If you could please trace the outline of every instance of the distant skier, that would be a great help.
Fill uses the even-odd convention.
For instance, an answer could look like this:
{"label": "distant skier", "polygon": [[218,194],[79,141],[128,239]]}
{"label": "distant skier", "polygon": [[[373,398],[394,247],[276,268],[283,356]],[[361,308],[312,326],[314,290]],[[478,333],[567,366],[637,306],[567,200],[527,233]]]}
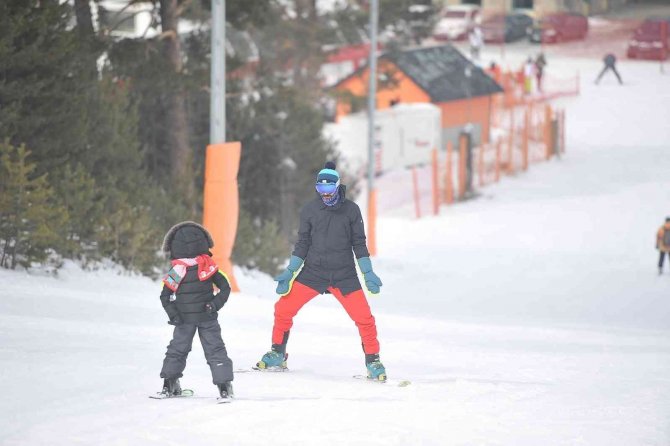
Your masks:
{"label": "distant skier", "polygon": [[[193,338],[197,330],[207,362],[210,367],[214,384],[218,387],[221,400],[233,397],[233,368],[221,336],[221,329],[217,320],[218,312],[227,302],[231,289],[224,273],[220,271],[212,259],[210,250],[214,245],[212,237],[204,227],[194,222],[186,221],[173,226],[166,234],[161,249],[170,255],[172,267],[163,280],[163,288],[159,298],[169,318],[168,323],[175,326],[172,340],[168,346],[160,376],[165,379],[162,392],[166,397],[181,395],[180,379],[185,368],[187,356],[191,350]],[[220,292],[214,294],[214,284]]]}
{"label": "distant skier", "polygon": [[662,274],[664,259],[665,255],[667,254],[670,262],[670,217],[667,217],[663,226],[661,226],[657,232],[656,243],[656,248],[660,254],[658,263],[659,275]]}
{"label": "distant skier", "polygon": [[539,53],[534,63],[536,82],[538,91],[541,92],[543,91],[543,80],[544,70],[547,64],[546,59],[543,53]]}
{"label": "distant skier", "polygon": [[375,321],[357,275],[354,254],[367,288],[373,294],[379,293],[382,282],[373,271],[367,247],[363,221],[359,207],[353,201],[346,199],[346,187],[340,184],[340,176],[334,163],[328,162],[316,177],[317,196],[301,209],[298,236],[288,267],[274,280],[278,282],[276,291],[281,297],[275,304],[274,322],[271,348],[255,366],[260,369],[285,369],[287,360],[286,347],[294,317],[305,304],[318,295],[329,292],[337,299],[357,326],[365,355],[365,362],[369,379],[386,381],[386,371],[379,357],[380,350]]}
{"label": "distant skier", "polygon": [[525,64],[523,68],[524,84],[524,94],[529,95],[532,93],[532,80],[534,76],[535,72],[535,65],[531,57],[528,57]]}
{"label": "distant skier", "polygon": [[471,58],[473,63],[478,64],[480,57],[480,53],[484,43],[483,39],[483,35],[481,29],[477,24],[471,30],[468,35],[469,42],[470,46]]}
{"label": "distant skier", "polygon": [[609,53],[603,58],[604,66],[603,70],[600,73],[595,82],[596,86],[598,84],[606,72],[610,70],[614,73],[617,78],[620,85],[623,85],[622,79],[619,73],[616,68],[616,55]]}

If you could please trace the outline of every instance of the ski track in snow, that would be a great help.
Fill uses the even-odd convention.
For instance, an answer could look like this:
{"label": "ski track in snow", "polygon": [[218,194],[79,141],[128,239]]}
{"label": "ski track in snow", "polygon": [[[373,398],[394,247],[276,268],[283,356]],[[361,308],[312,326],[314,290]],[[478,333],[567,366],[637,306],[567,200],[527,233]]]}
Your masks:
{"label": "ski track in snow", "polygon": [[[171,332],[158,300],[160,285],[145,278],[119,275],[109,270],[83,272],[69,262],[56,278],[0,270],[0,379],[4,386],[0,409],[0,445],[343,445],[667,445],[670,440],[670,275],[656,277],[654,233],[670,210],[670,75],[660,75],[655,64],[621,62],[620,70],[628,85],[621,87],[607,77],[598,88],[591,83],[601,65],[595,61],[550,59],[548,69],[568,73],[582,69],[582,96],[562,101],[567,110],[567,154],[563,159],[532,166],[529,171],[483,189],[480,199],[442,210],[442,216],[415,221],[398,217],[381,217],[378,223],[379,253],[373,264],[385,284],[381,296],[369,298],[378,323],[383,360],[391,378],[412,380],[405,389],[351,379],[365,370],[357,330],[336,301],[326,295],[313,300],[296,318],[289,346],[289,373],[246,373],[236,375],[234,404],[215,405],[216,391],[196,337],[181,386],[194,389],[197,397],[157,402],[146,397],[162,386],[158,374]],[[236,368],[251,366],[268,349],[274,302],[274,282],[265,275],[237,270],[243,293],[232,295],[220,317],[225,342]]]}

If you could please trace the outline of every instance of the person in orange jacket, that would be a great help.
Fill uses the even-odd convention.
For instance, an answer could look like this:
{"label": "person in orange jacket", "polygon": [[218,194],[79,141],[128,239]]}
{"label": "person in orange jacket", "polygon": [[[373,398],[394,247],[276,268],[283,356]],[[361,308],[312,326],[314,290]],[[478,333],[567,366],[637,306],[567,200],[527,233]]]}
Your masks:
{"label": "person in orange jacket", "polygon": [[658,265],[659,271],[659,275],[662,274],[664,259],[666,252],[670,260],[670,217],[666,217],[665,222],[659,229],[657,233],[656,244],[656,249],[658,249],[660,253]]}

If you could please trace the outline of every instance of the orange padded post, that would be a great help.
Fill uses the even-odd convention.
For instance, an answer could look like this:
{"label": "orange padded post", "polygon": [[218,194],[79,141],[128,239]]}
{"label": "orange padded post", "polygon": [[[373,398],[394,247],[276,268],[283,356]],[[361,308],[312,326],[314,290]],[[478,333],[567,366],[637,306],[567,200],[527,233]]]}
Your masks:
{"label": "orange padded post", "polygon": [[230,142],[208,145],[206,151],[203,220],[203,224],[208,230],[214,239],[215,245],[212,251],[214,255],[214,260],[222,271],[227,274],[233,291],[240,291],[233,273],[231,258],[236,235],[239,213],[239,200],[237,176],[238,175],[241,153],[241,142]]}

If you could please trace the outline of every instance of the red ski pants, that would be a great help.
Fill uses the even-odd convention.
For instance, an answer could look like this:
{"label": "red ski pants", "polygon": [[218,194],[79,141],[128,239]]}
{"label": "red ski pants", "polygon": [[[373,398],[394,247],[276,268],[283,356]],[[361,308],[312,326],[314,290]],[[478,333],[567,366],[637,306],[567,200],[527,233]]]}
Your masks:
{"label": "red ski pants", "polygon": [[[378,354],[380,349],[377,337],[377,331],[375,321],[363,290],[358,290],[344,296],[338,288],[330,287],[328,289],[342,305],[357,327],[362,341],[364,352],[368,354]],[[295,281],[289,293],[277,301],[275,305],[274,322],[272,337],[272,344],[282,344],[285,335],[291,328],[293,324],[293,318],[304,305],[319,294],[319,292],[299,282]]]}

